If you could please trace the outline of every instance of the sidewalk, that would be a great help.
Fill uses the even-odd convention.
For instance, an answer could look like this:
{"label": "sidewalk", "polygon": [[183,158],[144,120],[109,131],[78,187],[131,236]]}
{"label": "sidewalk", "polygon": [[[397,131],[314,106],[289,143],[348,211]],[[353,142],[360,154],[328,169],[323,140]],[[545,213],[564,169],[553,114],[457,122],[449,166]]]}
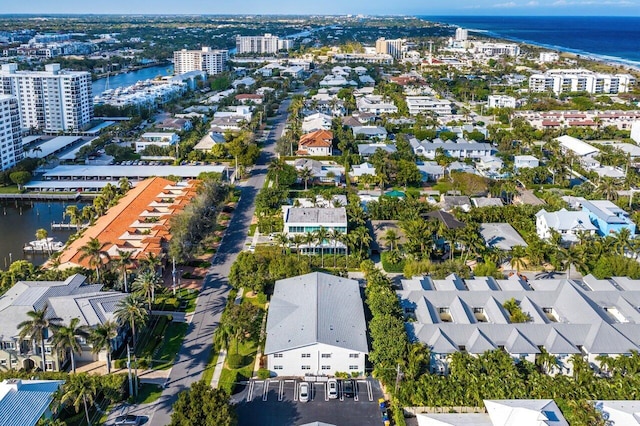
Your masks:
{"label": "sidewalk", "polygon": [[223,348],[218,355],[217,361],[215,367],[211,383],[211,388],[216,388],[219,386],[219,382],[226,358],[227,352]]}

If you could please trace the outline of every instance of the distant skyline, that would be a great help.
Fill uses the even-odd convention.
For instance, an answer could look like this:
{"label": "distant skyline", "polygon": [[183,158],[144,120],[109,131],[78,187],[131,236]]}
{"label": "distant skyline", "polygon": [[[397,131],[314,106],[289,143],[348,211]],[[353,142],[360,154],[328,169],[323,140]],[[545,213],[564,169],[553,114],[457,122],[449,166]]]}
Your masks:
{"label": "distant skyline", "polygon": [[298,0],[281,0],[269,2],[262,0],[246,0],[240,3],[194,0],[184,0],[177,2],[173,0],[112,0],[105,2],[88,2],[84,0],[32,0],[28,2],[3,2],[0,13],[5,14],[17,13],[32,14],[244,14],[356,14],[379,15],[422,15],[426,16],[449,15],[474,15],[497,16],[506,15],[567,16],[640,16],[640,0],[457,0],[446,2],[415,0],[402,0],[395,2],[384,0],[327,0],[316,2],[302,2]]}

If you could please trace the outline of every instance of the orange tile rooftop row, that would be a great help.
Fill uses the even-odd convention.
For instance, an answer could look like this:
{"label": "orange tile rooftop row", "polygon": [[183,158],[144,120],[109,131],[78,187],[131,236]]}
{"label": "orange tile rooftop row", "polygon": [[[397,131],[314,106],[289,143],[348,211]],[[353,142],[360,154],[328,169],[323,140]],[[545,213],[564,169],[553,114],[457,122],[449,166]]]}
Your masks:
{"label": "orange tile rooftop row", "polygon": [[[172,215],[183,210],[188,203],[197,195],[196,191],[198,181],[190,181],[186,185],[177,185],[172,181],[158,177],[154,177],[142,181],[119,200],[118,204],[108,210],[106,214],[99,218],[94,225],[86,229],[81,237],[73,242],[60,254],[60,268],[67,268],[77,266],[89,267],[89,258],[82,259],[82,248],[87,245],[91,238],[97,238],[102,244],[102,251],[108,254],[111,259],[118,258],[117,250],[133,252],[133,259],[138,260],[146,258],[148,253],[158,256],[162,253],[163,244],[171,239],[169,220]],[[146,222],[146,218],[156,217],[156,222]]]}

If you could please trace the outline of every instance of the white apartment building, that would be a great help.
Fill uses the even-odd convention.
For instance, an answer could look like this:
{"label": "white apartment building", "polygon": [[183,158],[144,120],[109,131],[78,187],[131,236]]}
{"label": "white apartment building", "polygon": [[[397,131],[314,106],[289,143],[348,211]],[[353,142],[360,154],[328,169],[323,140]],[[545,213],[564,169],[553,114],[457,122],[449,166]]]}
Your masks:
{"label": "white apartment building", "polygon": [[280,50],[287,50],[293,48],[293,43],[291,40],[281,39],[277,36],[268,33],[261,36],[236,36],[236,44],[237,54],[252,53],[264,53],[271,54],[276,53]]}
{"label": "white apartment building", "polygon": [[550,63],[559,61],[559,54],[556,52],[540,52],[539,57],[539,62],[542,63]]}
{"label": "white apartment building", "polygon": [[22,144],[18,103],[15,97],[8,95],[0,95],[0,170],[6,170],[12,167],[23,158]]}
{"label": "white apartment building", "polygon": [[375,49],[377,54],[387,54],[391,55],[394,59],[402,59],[403,54],[406,50],[406,46],[404,45],[406,40],[402,39],[392,39],[390,40],[383,37],[377,40]]}
{"label": "white apartment building", "polygon": [[174,71],[176,75],[184,74],[193,71],[203,71],[210,75],[215,75],[221,73],[226,70],[228,57],[228,50],[212,50],[208,47],[202,47],[202,50],[191,50],[183,49],[179,51],[174,51]]}
{"label": "white apartment building", "polygon": [[454,40],[457,41],[466,41],[468,38],[468,30],[463,28],[457,28],[455,33],[455,37]]}
{"label": "white apartment building", "polygon": [[171,146],[177,144],[180,140],[179,136],[175,133],[153,132],[147,132],[141,135],[141,140],[135,142],[135,152],[139,153],[149,146],[154,145],[165,147]]}
{"label": "white apartment building", "polygon": [[489,57],[498,56],[511,56],[515,57],[519,56],[520,52],[520,48],[517,44],[509,43],[476,42],[473,42],[473,52],[479,54]]}
{"label": "white apartment building", "polygon": [[90,73],[85,72],[61,70],[59,64],[51,64],[45,65],[45,71],[18,71],[17,64],[3,64],[0,73],[0,93],[16,96],[18,102],[21,126],[25,129],[31,128],[50,133],[77,131],[88,125],[93,117],[93,107],[91,78]]}
{"label": "white apartment building", "polygon": [[378,114],[393,114],[398,112],[398,109],[391,99],[386,99],[380,95],[369,95],[361,97],[356,100],[356,105],[359,112]]}
{"label": "white apartment building", "polygon": [[488,95],[488,108],[517,108],[517,101],[515,97],[504,95]]}
{"label": "white apartment building", "polygon": [[430,112],[439,115],[451,115],[452,111],[451,102],[446,100],[441,100],[428,96],[407,96],[406,101],[409,112],[412,115],[423,114],[421,113]]}
{"label": "white apartment building", "polygon": [[624,93],[630,91],[631,87],[635,85],[636,81],[635,77],[629,74],[603,74],[581,69],[556,69],[531,75],[529,79],[529,89],[533,92],[552,92],[558,94],[565,92],[585,92],[597,94],[607,94]]}

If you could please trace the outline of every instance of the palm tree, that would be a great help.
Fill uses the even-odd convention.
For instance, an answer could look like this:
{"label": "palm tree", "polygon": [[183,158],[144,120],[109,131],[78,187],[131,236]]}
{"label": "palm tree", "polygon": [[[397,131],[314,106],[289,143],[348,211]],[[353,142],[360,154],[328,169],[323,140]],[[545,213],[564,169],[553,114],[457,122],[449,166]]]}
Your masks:
{"label": "palm tree", "polygon": [[70,355],[72,371],[75,373],[76,369],[74,353],[82,354],[82,348],[79,338],[86,338],[88,334],[84,326],[79,326],[80,320],[79,318],[72,318],[68,326],[61,325],[56,327],[52,342],[55,348],[64,353],[68,350]]}
{"label": "palm tree", "polygon": [[613,178],[605,177],[601,179],[598,189],[605,196],[607,200],[616,199],[618,195],[617,190],[619,186]]}
{"label": "palm tree", "polygon": [[313,173],[311,169],[307,167],[303,167],[302,169],[298,170],[298,175],[300,179],[304,182],[305,187],[305,191],[308,190],[308,182],[313,179]]}
{"label": "palm tree", "polygon": [[89,265],[95,267],[96,276],[98,283],[100,280],[100,268],[102,264],[102,255],[104,254],[102,250],[102,244],[96,237],[91,237],[85,246],[83,246],[80,250],[82,253],[79,259],[84,260],[85,258],[89,258]]}
{"label": "palm tree", "polygon": [[387,229],[384,236],[384,239],[389,246],[390,246],[390,250],[393,251],[399,239],[399,237],[394,229]]}
{"label": "palm tree", "polygon": [[321,226],[318,230],[315,231],[315,238],[320,248],[321,258],[321,267],[324,267],[324,251],[323,244],[325,240],[329,237],[329,231],[325,228]]}
{"label": "palm tree", "polygon": [[89,340],[92,346],[92,353],[97,354],[103,350],[106,350],[107,362],[107,374],[111,374],[111,361],[112,341],[117,335],[118,325],[112,321],[107,321],[102,324],[97,325],[90,333]]}
{"label": "palm tree", "polygon": [[626,227],[619,230],[615,235],[615,246],[617,251],[620,256],[624,255],[625,251],[628,249],[632,250],[633,242],[633,236],[628,228]]}
{"label": "palm tree", "polygon": [[69,216],[71,224],[75,224],[78,232],[80,228],[81,218],[81,213],[77,206],[73,205],[69,205],[66,209],[63,215],[64,217]]}
{"label": "palm tree", "polygon": [[279,187],[279,175],[285,168],[286,164],[283,160],[279,159],[275,159],[269,164],[268,168],[268,172],[274,177],[275,183],[276,188]]}
{"label": "palm tree", "polygon": [[519,273],[521,268],[526,267],[525,256],[526,258],[526,253],[524,247],[520,246],[514,246],[511,251],[511,256],[510,265],[516,268],[517,273]]}
{"label": "palm tree", "polygon": [[152,253],[148,253],[146,257],[147,258],[145,258],[141,260],[141,264],[142,270],[147,270],[156,273],[158,266],[162,265],[162,260],[157,256]]}
{"label": "palm tree", "polygon": [[50,317],[48,314],[48,305],[44,305],[44,307],[40,310],[29,311],[25,314],[30,318],[18,324],[20,341],[28,337],[30,338],[34,345],[39,343],[41,347],[42,357],[42,371],[46,371],[46,362],[45,358],[46,354],[44,345],[45,341],[45,332],[50,328],[54,328],[61,319],[56,317]]}
{"label": "palm tree", "polygon": [[284,254],[286,253],[286,248],[287,248],[290,241],[288,236],[284,233],[279,233],[275,235],[274,240],[281,248],[281,253]]}
{"label": "palm tree", "polygon": [[62,404],[69,403],[75,408],[76,412],[79,412],[81,402],[84,406],[85,414],[88,426],[90,425],[89,410],[89,405],[93,405],[96,396],[98,392],[96,381],[93,377],[85,373],[80,373],[80,374],[69,376],[69,377],[63,388],[63,393],[60,401]]}
{"label": "palm tree", "polygon": [[300,234],[295,234],[290,240],[292,244],[296,247],[296,250],[298,258],[300,257],[300,246],[305,243],[304,242],[304,236]]}
{"label": "palm tree", "polygon": [[117,303],[115,312],[114,312],[116,319],[120,325],[128,324],[131,328],[134,348],[136,344],[136,323],[139,323],[141,326],[145,324],[148,318],[148,313],[143,303],[136,295],[130,294],[126,298],[122,299]]}
{"label": "palm tree", "polygon": [[307,246],[307,255],[309,251],[309,250],[316,240],[316,235],[312,232],[306,232],[303,237],[304,238],[304,242]]}
{"label": "palm tree", "polygon": [[344,233],[337,229],[333,229],[329,231],[329,233],[328,238],[332,241],[333,245],[333,253],[334,263],[333,267],[336,268],[337,256],[337,244],[341,239],[343,234]]}
{"label": "palm tree", "polygon": [[145,271],[136,277],[133,286],[136,292],[141,296],[146,298],[148,303],[148,310],[151,311],[152,309],[152,303],[155,298],[155,290],[159,288],[159,279],[155,272],[149,271]]}
{"label": "palm tree", "polygon": [[127,267],[133,263],[133,251],[121,250],[117,250],[118,257],[117,262],[116,260],[117,265],[121,268],[123,277],[123,281],[124,289],[125,293],[128,293],[128,278]]}
{"label": "palm tree", "polygon": [[124,194],[131,189],[131,184],[127,177],[123,177],[119,179],[118,186],[121,194]]}

